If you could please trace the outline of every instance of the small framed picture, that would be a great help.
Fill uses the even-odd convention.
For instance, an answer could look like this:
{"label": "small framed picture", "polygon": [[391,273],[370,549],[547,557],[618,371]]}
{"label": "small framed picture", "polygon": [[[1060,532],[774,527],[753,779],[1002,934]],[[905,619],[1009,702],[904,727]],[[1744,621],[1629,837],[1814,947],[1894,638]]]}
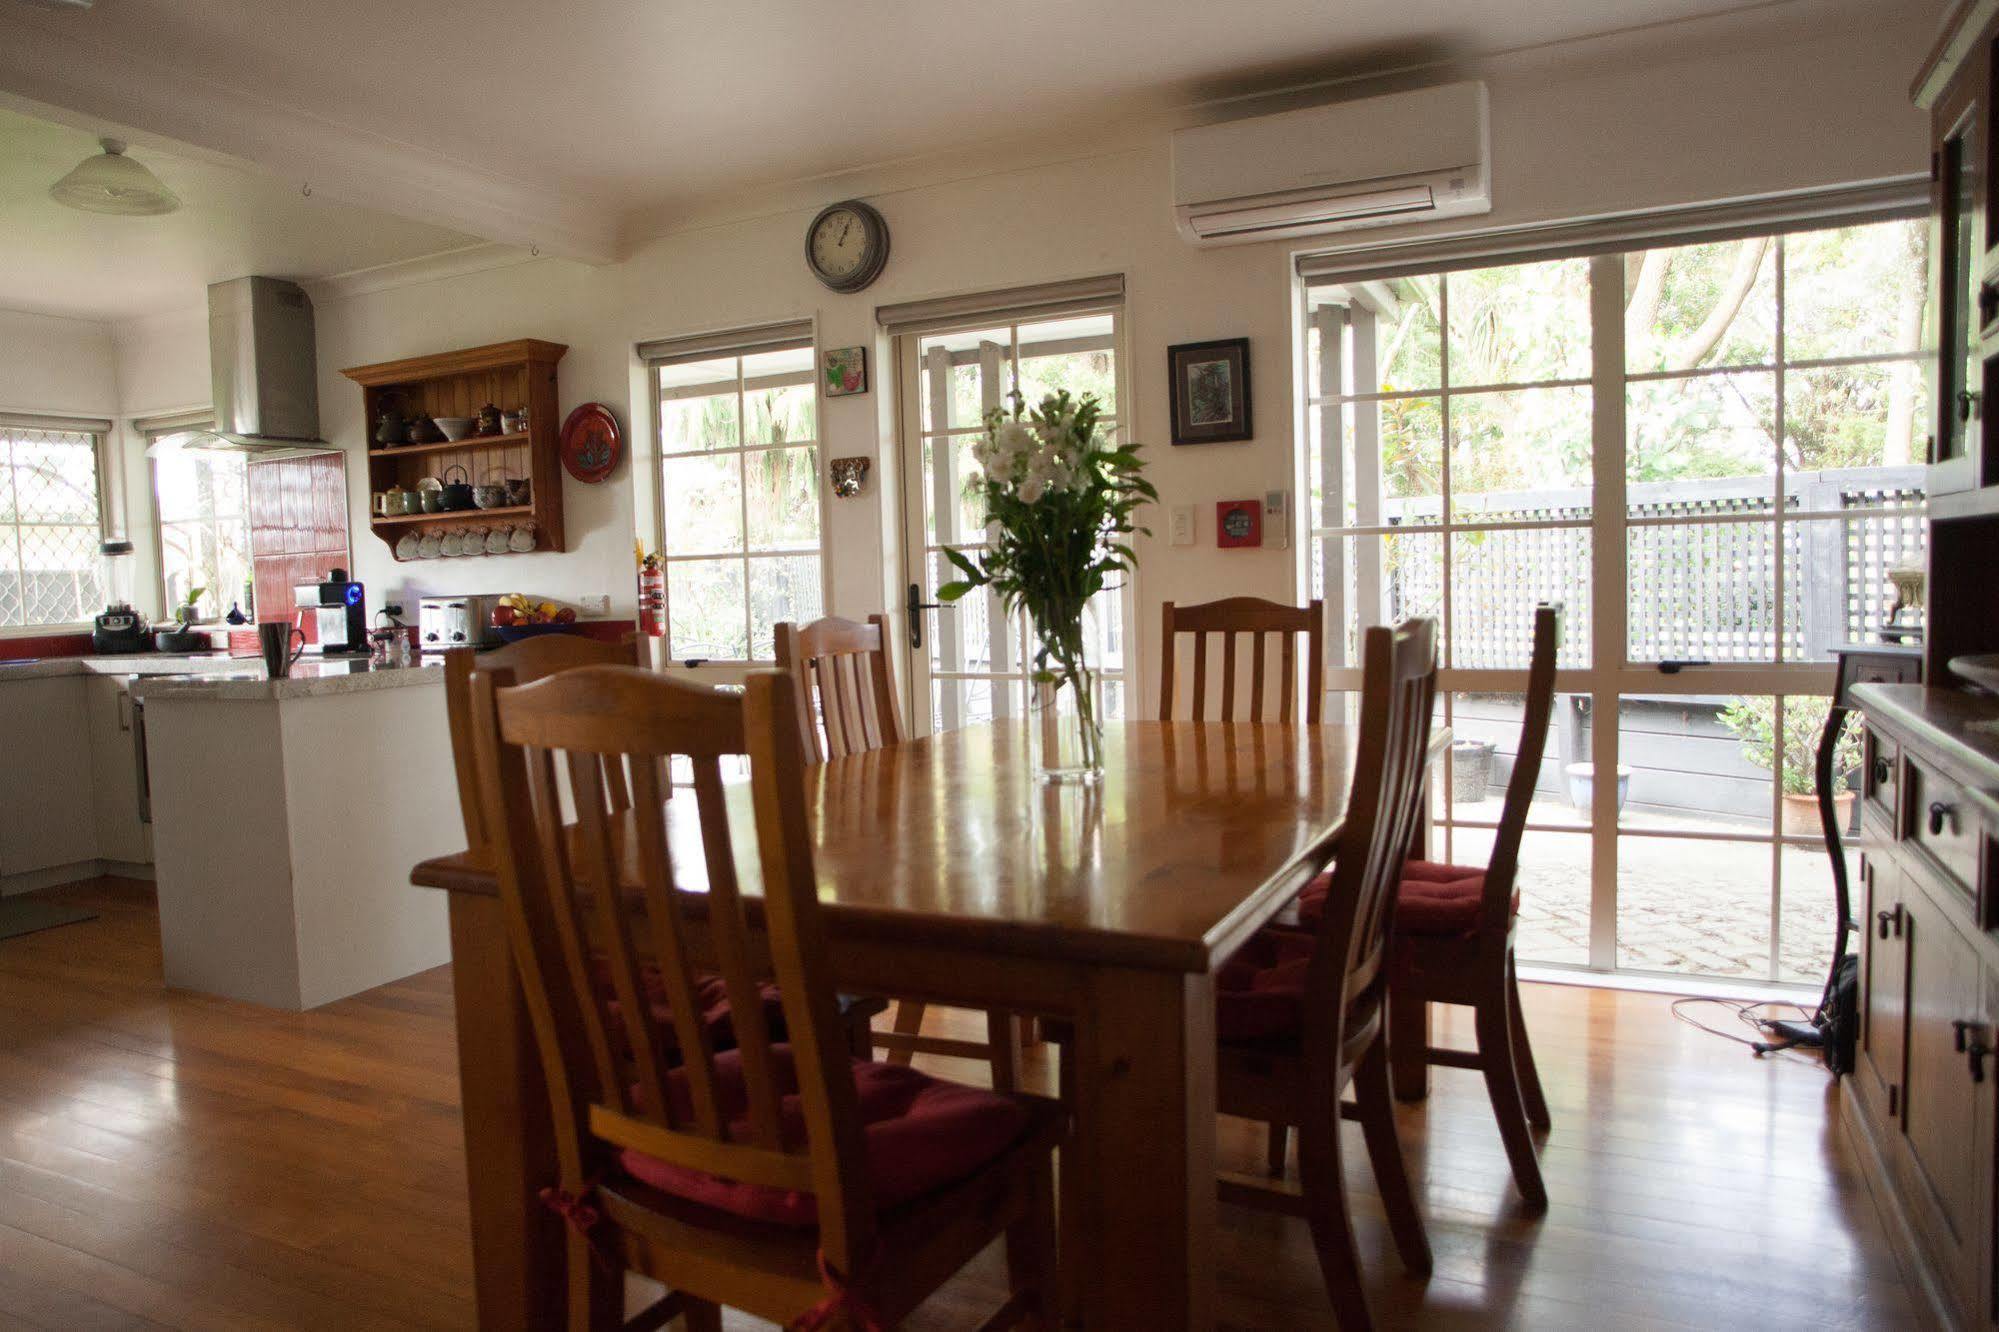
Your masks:
{"label": "small framed picture", "polygon": [[1169,346],[1169,381],[1172,385],[1171,442],[1176,445],[1249,440],[1252,436],[1249,340],[1244,338]]}
{"label": "small framed picture", "polygon": [[827,349],[823,354],[823,373],[825,392],[828,397],[861,394],[868,391],[866,346],[856,346]]}

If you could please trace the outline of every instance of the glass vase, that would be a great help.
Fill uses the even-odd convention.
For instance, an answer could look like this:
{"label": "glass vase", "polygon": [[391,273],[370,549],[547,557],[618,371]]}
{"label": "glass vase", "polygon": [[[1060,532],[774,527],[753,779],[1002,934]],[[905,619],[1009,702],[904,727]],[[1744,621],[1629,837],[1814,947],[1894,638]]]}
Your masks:
{"label": "glass vase", "polygon": [[1031,677],[1030,733],[1037,780],[1047,784],[1095,785],[1103,775],[1103,735],[1095,674],[1084,661],[1080,648],[1082,633],[1080,624],[1049,626],[1035,625],[1043,649],[1038,659],[1044,663]]}

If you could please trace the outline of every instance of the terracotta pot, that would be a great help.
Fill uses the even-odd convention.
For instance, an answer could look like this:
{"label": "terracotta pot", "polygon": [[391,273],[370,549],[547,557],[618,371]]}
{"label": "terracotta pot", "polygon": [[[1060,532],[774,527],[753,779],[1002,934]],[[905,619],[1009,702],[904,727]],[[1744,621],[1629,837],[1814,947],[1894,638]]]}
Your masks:
{"label": "terracotta pot", "polygon": [[[1816,837],[1823,834],[1817,796],[1785,793],[1782,798],[1781,821],[1780,831],[1783,835]],[[1843,830],[1848,827],[1855,793],[1849,790],[1835,793],[1834,804],[1837,825]]]}

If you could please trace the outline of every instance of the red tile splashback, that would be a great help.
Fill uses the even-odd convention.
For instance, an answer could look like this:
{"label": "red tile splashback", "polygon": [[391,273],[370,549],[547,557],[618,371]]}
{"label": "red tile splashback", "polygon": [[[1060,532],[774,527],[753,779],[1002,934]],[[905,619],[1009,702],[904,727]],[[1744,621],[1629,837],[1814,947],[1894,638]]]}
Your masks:
{"label": "red tile splashback", "polygon": [[334,567],[352,568],[346,516],[347,500],[343,460],[334,454],[300,459],[285,459],[254,463],[248,466],[251,558],[259,620],[293,620],[293,588],[300,583],[320,581]]}
{"label": "red tile splashback", "polygon": [[0,639],[0,660],[14,660],[87,655],[91,648],[91,639],[88,633],[26,636]]}

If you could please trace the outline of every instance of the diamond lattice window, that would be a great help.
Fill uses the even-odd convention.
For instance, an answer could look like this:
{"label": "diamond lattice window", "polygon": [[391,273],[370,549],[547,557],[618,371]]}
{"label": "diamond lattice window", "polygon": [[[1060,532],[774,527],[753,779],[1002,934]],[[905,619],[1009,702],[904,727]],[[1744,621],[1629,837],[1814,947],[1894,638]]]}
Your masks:
{"label": "diamond lattice window", "polygon": [[103,599],[98,566],[100,531],[96,435],[82,432],[0,427],[0,627],[74,624],[89,619]]}

